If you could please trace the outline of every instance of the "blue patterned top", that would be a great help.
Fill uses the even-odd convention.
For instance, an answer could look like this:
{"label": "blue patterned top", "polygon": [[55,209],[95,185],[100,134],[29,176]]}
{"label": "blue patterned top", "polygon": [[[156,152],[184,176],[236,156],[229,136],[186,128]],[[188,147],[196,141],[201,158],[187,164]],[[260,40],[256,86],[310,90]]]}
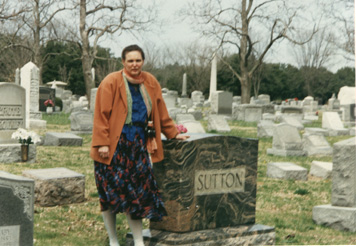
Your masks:
{"label": "blue patterned top", "polygon": [[[140,122],[138,123],[143,123],[146,121],[147,117],[147,109],[139,89],[139,85],[131,84],[133,83],[128,82],[129,88],[131,93],[132,101],[132,121],[133,123]],[[126,134],[126,137],[128,141],[133,141],[136,134],[136,132],[138,132],[145,145],[144,129],[141,127],[133,125],[129,125],[125,124],[123,128],[122,133]]]}

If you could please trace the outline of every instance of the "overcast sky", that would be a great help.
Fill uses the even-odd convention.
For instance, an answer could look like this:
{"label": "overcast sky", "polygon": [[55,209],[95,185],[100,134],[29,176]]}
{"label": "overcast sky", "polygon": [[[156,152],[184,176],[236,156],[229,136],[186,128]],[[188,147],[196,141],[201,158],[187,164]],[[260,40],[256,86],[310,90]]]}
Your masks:
{"label": "overcast sky", "polygon": [[[164,25],[157,33],[146,33],[144,39],[133,37],[134,36],[124,35],[120,36],[119,42],[106,41],[103,46],[108,47],[119,57],[123,48],[131,44],[135,43],[147,48],[148,43],[154,43],[159,46],[169,46],[184,45],[190,42],[193,42],[200,37],[200,33],[195,32],[190,28],[190,24],[178,17],[177,11],[186,5],[191,0],[158,0],[160,8],[159,12],[160,18],[165,20]],[[296,65],[295,59],[293,57],[293,52],[291,52],[291,47],[287,45],[287,41],[282,43],[274,45],[273,49],[268,54],[265,60],[268,62],[273,62],[288,63]],[[346,66],[354,66],[354,65],[340,56],[334,60],[338,60],[334,65],[329,67],[331,71],[335,72],[338,68]],[[318,10],[319,5],[315,5],[316,1],[314,0],[298,0],[298,4],[304,2],[310,8],[310,16]],[[333,0],[323,0],[324,3]],[[194,0],[198,2],[202,0]]]}

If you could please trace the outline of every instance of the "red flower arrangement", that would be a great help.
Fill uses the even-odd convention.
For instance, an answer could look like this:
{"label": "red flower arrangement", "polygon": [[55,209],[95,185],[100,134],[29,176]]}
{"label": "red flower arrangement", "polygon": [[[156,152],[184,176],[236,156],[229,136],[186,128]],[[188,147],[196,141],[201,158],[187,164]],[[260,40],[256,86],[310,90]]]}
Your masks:
{"label": "red flower arrangement", "polygon": [[181,124],[177,125],[179,124],[176,124],[176,127],[180,134],[181,133],[186,133],[187,131],[187,129]]}
{"label": "red flower arrangement", "polygon": [[53,107],[54,105],[53,101],[50,99],[49,99],[45,101],[44,104],[46,107]]}

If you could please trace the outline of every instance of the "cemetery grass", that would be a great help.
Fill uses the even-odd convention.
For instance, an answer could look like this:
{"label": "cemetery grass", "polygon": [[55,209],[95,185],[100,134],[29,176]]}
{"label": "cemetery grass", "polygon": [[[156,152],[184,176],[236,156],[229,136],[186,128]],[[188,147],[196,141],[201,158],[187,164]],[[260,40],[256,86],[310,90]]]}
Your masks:
{"label": "cemetery grass", "polygon": [[[332,162],[332,157],[280,157],[267,155],[266,150],[272,146],[272,138],[260,138],[259,144],[256,214],[256,223],[275,227],[277,245],[348,245],[356,244],[356,233],[342,232],[315,224],[312,220],[312,208],[318,205],[329,204],[331,200],[331,179],[324,180],[310,176],[307,181],[298,181],[271,179],[266,177],[267,163],[272,162],[286,161],[295,163],[309,169],[313,160]],[[35,206],[34,238],[36,246],[59,246],[110,245],[101,215],[95,183],[93,169],[93,163],[89,156],[91,135],[81,135],[83,139],[83,147],[73,147],[37,146],[37,162],[32,164],[20,163],[0,164],[0,169],[20,176],[23,170],[44,168],[65,167],[85,175],[85,202],[63,206],[45,207]],[[59,131],[63,132],[71,130],[67,114],[54,114],[42,117],[47,121],[47,130],[37,132],[43,136],[46,131]],[[250,123],[234,121],[229,121],[232,131],[226,135],[248,138],[256,138],[257,134],[256,123]],[[117,218],[118,237],[121,245],[125,245],[125,235],[130,230],[124,215],[119,214]],[[332,144],[349,137],[330,137],[326,139]],[[144,228],[148,228],[148,221],[144,219]],[[201,122],[206,128],[207,122]]]}

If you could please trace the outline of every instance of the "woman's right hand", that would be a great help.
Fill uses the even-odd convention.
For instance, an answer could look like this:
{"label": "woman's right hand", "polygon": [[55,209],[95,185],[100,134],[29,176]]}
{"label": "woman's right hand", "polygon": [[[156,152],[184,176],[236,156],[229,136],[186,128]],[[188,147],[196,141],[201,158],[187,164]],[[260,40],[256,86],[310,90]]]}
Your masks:
{"label": "woman's right hand", "polygon": [[101,158],[108,158],[109,156],[109,146],[102,146],[100,147],[99,147],[98,151]]}

